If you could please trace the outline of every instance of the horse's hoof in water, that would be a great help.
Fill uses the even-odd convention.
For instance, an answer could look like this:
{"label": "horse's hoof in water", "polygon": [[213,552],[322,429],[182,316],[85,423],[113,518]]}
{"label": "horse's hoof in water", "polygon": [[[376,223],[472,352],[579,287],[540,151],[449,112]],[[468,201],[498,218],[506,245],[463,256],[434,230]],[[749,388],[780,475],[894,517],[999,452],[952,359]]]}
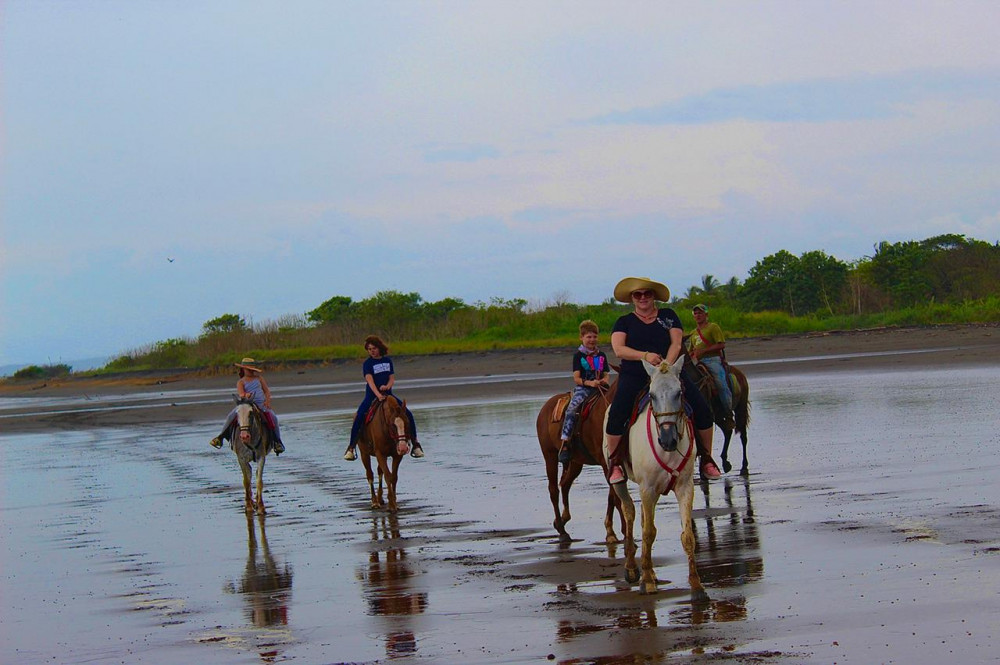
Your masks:
{"label": "horse's hoof in water", "polygon": [[564,544],[572,542],[571,536],[566,532],[564,531],[559,534],[559,542]]}
{"label": "horse's hoof in water", "polygon": [[739,475],[743,477],[749,477],[749,471],[748,467],[742,467]]}
{"label": "horse's hoof in water", "polygon": [[638,568],[632,569],[626,568],[625,573],[625,580],[630,584],[634,584],[638,582],[640,578],[640,572]]}
{"label": "horse's hoof in water", "polygon": [[692,602],[697,604],[704,603],[708,603],[710,599],[707,593],[702,587],[698,589],[693,589],[691,596]]}
{"label": "horse's hoof in water", "polygon": [[640,585],[639,593],[642,595],[653,595],[658,593],[658,589],[655,581],[650,583],[645,583]]}
{"label": "horse's hoof in water", "polygon": [[723,462],[723,469],[725,473],[729,473],[732,469],[732,465],[728,460],[724,459]]}

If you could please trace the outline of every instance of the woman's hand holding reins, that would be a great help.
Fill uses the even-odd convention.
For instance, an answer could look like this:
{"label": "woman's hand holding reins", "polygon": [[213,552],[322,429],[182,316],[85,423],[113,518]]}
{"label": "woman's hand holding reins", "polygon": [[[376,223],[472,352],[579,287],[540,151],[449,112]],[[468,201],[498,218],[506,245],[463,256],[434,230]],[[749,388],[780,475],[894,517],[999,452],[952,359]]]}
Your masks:
{"label": "woman's hand holding reins", "polygon": [[653,352],[643,352],[641,358],[644,361],[655,366],[659,366],[663,362],[663,358],[660,354]]}

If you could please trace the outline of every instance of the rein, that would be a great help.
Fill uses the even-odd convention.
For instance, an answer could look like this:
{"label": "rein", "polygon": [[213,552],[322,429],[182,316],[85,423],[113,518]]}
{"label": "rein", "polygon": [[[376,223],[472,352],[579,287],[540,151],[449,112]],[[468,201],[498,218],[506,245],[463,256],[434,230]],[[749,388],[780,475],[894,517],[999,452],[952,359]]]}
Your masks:
{"label": "rein", "polygon": [[[379,402],[378,408],[381,414],[384,427],[389,439],[396,439],[397,448],[400,442],[405,442],[406,436],[405,425],[402,432],[396,430],[396,434],[393,434],[394,427],[391,423],[384,407],[386,402],[390,396],[387,396],[386,399]],[[399,403],[393,395],[392,397],[399,405]],[[405,419],[405,413],[402,417]]]}

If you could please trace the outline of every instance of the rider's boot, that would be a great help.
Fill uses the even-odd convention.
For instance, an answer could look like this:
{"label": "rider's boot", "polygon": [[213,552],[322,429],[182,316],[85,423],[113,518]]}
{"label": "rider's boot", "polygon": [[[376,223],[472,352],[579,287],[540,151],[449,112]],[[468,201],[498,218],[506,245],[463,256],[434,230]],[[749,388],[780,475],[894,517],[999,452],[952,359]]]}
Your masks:
{"label": "rider's boot", "polygon": [[285,452],[285,447],[283,443],[280,438],[275,438],[273,442],[272,447],[274,451],[276,456],[281,454],[281,453]]}
{"label": "rider's boot", "polygon": [[561,442],[561,447],[558,454],[558,462],[565,465],[569,463],[571,458],[571,453],[568,440],[563,439]]}
{"label": "rider's boot", "polygon": [[347,461],[354,461],[357,457],[355,451],[356,443],[352,442],[347,448],[344,454],[343,459]]}
{"label": "rider's boot", "polygon": [[425,456],[425,454],[420,443],[414,439],[411,452],[411,456],[415,458],[421,458]]}
{"label": "rider's boot", "polygon": [[217,449],[222,447],[222,438],[221,436],[217,436],[210,441],[210,445]]}

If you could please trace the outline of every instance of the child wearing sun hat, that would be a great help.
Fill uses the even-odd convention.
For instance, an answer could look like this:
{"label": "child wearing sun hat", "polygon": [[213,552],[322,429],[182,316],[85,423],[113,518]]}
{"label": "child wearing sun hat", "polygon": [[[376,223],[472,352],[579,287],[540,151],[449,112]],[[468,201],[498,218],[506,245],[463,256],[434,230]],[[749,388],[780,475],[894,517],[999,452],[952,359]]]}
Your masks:
{"label": "child wearing sun hat", "polygon": [[[277,416],[270,407],[271,397],[267,384],[262,375],[263,370],[258,366],[253,358],[246,357],[239,363],[233,363],[239,369],[238,374],[240,378],[237,383],[237,395],[244,399],[251,399],[256,406],[267,415],[274,433],[273,449],[277,456],[286,450],[281,440]],[[236,418],[236,409],[234,408],[227,418],[221,434],[211,440],[210,444],[216,448],[220,448]]]}

